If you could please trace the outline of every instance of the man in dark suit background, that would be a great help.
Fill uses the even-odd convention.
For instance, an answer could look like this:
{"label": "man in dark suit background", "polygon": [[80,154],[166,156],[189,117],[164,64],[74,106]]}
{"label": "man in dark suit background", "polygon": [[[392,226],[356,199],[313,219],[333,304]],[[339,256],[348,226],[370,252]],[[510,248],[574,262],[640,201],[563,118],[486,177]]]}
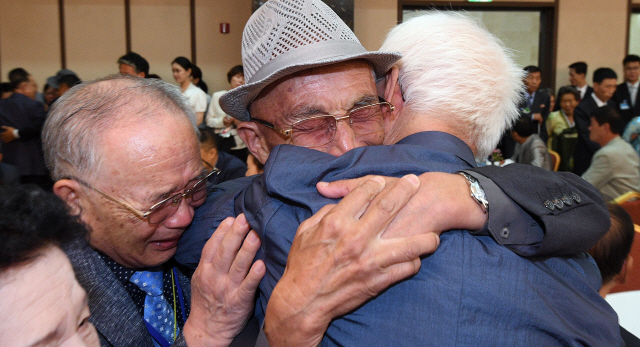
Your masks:
{"label": "man in dark suit background", "polygon": [[1,153],[2,143],[0,141],[0,186],[15,186],[20,185],[20,176],[18,171],[16,167],[2,162],[3,153]]}
{"label": "man in dark suit background", "polygon": [[640,56],[636,55],[628,55],[623,59],[624,78],[624,82],[618,85],[614,94],[613,99],[618,106],[618,110],[624,121],[624,125],[628,124],[631,119],[640,115],[640,93],[637,92],[640,85]]}
{"label": "man in dark suit background", "polygon": [[34,183],[49,191],[52,185],[44,162],[43,152],[41,148],[40,133],[46,116],[43,104],[35,100],[37,86],[32,76],[25,69],[17,68],[9,72],[9,77],[15,92],[9,98],[0,100],[0,124],[3,130],[0,137],[5,144],[2,149],[5,162],[18,168],[22,183]]}
{"label": "man in dark suit background", "polygon": [[601,106],[610,106],[615,107],[615,103],[612,99],[616,89],[617,79],[617,74],[611,68],[598,68],[593,75],[593,86],[594,92],[590,97],[583,99],[574,111],[574,119],[578,133],[578,141],[576,145],[574,156],[574,167],[573,172],[578,175],[582,175],[591,164],[591,159],[595,152],[601,147],[595,142],[590,140],[589,131],[590,119],[591,113]]}
{"label": "man in dark suit background", "polygon": [[586,79],[586,75],[588,71],[588,65],[584,62],[575,62],[569,66],[569,78],[570,84],[577,88],[580,93],[580,98],[581,100],[590,96],[593,92],[593,88],[587,84]]}
{"label": "man in dark suit background", "polygon": [[542,140],[546,143],[548,137],[545,126],[550,110],[550,98],[546,91],[540,89],[541,81],[541,70],[536,66],[528,66],[523,69],[526,73],[524,82],[525,84],[525,90],[523,104],[519,107],[522,109],[528,109],[530,112],[523,112],[523,116],[527,116],[527,114],[531,117],[532,123],[533,133],[539,135]]}

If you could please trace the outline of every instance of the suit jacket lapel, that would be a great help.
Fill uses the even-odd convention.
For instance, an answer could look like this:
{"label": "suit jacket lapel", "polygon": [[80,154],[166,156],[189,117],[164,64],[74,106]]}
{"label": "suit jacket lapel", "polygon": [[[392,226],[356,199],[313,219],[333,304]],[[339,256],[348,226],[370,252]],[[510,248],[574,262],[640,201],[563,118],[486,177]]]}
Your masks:
{"label": "suit jacket lapel", "polygon": [[71,261],[78,280],[87,292],[89,299],[89,306],[91,310],[91,316],[90,320],[95,326],[101,336],[114,346],[153,346],[152,339],[148,333],[143,320],[126,290],[96,252],[91,249],[86,242],[80,241],[65,250]]}

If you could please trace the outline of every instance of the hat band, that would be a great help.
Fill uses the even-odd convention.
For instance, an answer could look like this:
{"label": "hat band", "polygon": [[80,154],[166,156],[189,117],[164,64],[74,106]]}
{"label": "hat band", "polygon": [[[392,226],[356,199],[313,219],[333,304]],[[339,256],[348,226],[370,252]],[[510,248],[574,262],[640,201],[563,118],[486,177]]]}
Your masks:
{"label": "hat band", "polygon": [[342,40],[329,40],[298,47],[274,58],[265,64],[253,75],[249,79],[248,83],[252,83],[260,81],[282,70],[292,66],[311,65],[327,61],[331,61],[340,62],[343,56],[348,60],[350,56],[366,53],[370,53],[358,42]]}

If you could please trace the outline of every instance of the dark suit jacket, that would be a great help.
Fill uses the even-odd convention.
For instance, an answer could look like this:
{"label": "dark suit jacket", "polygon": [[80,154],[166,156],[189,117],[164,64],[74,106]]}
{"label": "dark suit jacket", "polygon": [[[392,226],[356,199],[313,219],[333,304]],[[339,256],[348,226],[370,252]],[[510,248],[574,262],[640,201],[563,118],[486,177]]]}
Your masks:
{"label": "dark suit jacket", "polygon": [[[101,346],[126,347],[130,346],[153,347],[153,341],[144,323],[143,318],[139,313],[129,294],[97,253],[83,240],[79,240],[64,249],[72,264],[78,281],[87,292],[91,314],[90,320],[95,326],[99,335]],[[178,271],[178,278],[186,301],[185,305],[190,305],[190,281]],[[187,346],[183,335],[181,332],[172,346]]]}
{"label": "dark suit jacket", "polygon": [[533,123],[534,133],[539,135],[546,144],[548,138],[545,126],[548,117],[550,112],[550,98],[546,91],[539,90],[535,92],[534,97],[533,103],[530,105],[528,104],[528,100],[524,100],[521,106],[527,107],[528,105],[532,115],[535,113],[540,113],[545,121],[541,124],[535,120]]}
{"label": "dark suit jacket", "polygon": [[14,187],[20,184],[20,176],[18,171],[15,166],[3,163],[0,163],[0,185],[9,186]]}
{"label": "dark suit jacket", "polygon": [[45,167],[44,158],[40,137],[40,133],[45,120],[45,115],[44,106],[40,103],[22,94],[15,93],[9,98],[0,100],[0,125],[4,125],[13,127],[19,130],[20,138],[2,146],[3,159],[6,163],[16,166],[22,176],[27,175],[48,175]]}
{"label": "dark suit jacket", "polygon": [[[589,86],[587,86],[587,89],[584,96],[583,95],[582,99],[586,99],[586,98],[591,96],[593,92],[593,87]],[[555,108],[558,109],[560,108]]]}
{"label": "dark suit jacket", "polygon": [[[636,99],[633,107],[632,104],[629,89],[626,82],[618,85],[612,99],[617,104],[617,108],[620,114],[625,122],[625,126],[632,118],[640,115],[640,92],[636,93]],[[624,109],[621,108],[625,104],[629,107]]]}
{"label": "dark suit jacket", "polygon": [[[574,111],[574,119],[578,133],[578,139],[575,150],[574,157],[574,167],[573,172],[577,175],[581,175],[587,170],[591,163],[591,160],[595,152],[600,149],[600,145],[595,142],[590,140],[589,134],[590,118],[591,113],[599,107],[591,95],[590,97],[583,99]],[[615,107],[615,102],[609,99],[607,106]]]}

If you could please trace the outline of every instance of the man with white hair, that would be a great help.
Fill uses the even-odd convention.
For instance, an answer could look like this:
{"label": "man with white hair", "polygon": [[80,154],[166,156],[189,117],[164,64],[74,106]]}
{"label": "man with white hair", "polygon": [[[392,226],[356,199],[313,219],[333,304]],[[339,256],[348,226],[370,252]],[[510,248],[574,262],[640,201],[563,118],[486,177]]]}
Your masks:
{"label": "man with white hair", "polygon": [[[263,162],[268,157],[265,175],[254,179],[252,186],[234,197],[231,203],[231,212],[245,211],[252,226],[264,240],[262,251],[269,271],[262,283],[258,315],[269,299],[264,330],[275,345],[294,343],[317,344],[328,326],[325,343],[344,345],[424,345],[428,338],[434,345],[477,344],[541,344],[584,339],[596,344],[617,339],[607,321],[593,337],[567,328],[566,323],[582,325],[593,311],[604,312],[615,324],[615,316],[582,274],[594,265],[579,257],[570,262],[554,258],[540,264],[530,262],[499,246],[488,236],[475,237],[463,230],[443,234],[439,251],[422,261],[422,268],[416,276],[393,287],[344,318],[331,322],[331,318],[347,313],[365,301],[357,289],[351,288],[349,279],[334,279],[331,268],[341,268],[342,258],[323,258],[323,239],[305,253],[299,250],[307,232],[321,226],[315,217],[302,224],[294,241],[297,224],[310,217],[312,212],[327,213],[324,205],[333,201],[317,195],[314,188],[317,181],[356,177],[369,173],[392,175],[438,171],[453,173],[475,166],[474,154],[479,157],[491,151],[503,130],[516,118],[521,74],[495,39],[467,19],[444,14],[444,21],[426,18],[444,27],[412,29],[414,33],[436,32],[434,42],[401,39],[411,46],[422,48],[411,66],[403,58],[389,74],[382,88],[386,100],[376,100],[371,65],[379,77],[384,65],[376,52],[359,53],[348,43],[336,43],[326,39],[310,50],[304,45],[276,50],[287,58],[260,63],[248,48],[248,35],[269,34],[269,29],[251,27],[266,23],[275,26],[276,38],[288,29],[269,20],[268,11],[276,12],[292,4],[284,1],[271,1],[249,21],[245,34],[242,59],[247,70],[253,65],[248,84],[224,97],[220,104],[231,115],[245,122],[238,127],[252,153]],[[517,186],[522,176],[514,177],[519,167],[512,167],[502,183],[512,198],[525,207],[551,232],[558,216],[569,210],[580,214],[588,205],[598,215],[602,202],[592,188],[573,176],[547,176],[547,192],[526,192]],[[405,217],[415,217],[412,223],[395,220],[385,232],[385,237],[402,232],[420,233],[425,225],[437,231],[474,225],[474,218],[451,221],[446,201],[428,206],[420,192]],[[458,70],[454,66],[462,67],[462,77],[466,82],[470,67],[493,97],[497,89],[501,98],[483,98],[479,106],[465,100],[469,93],[448,89],[454,96],[438,94],[437,89],[451,82],[447,79]],[[355,298],[344,306],[322,305],[323,291],[315,288],[330,288],[340,281]],[[489,217],[489,232],[504,242],[527,226],[519,215],[496,231],[491,228],[492,218],[502,215],[497,207]],[[193,223],[215,221],[215,214],[229,205],[217,195],[217,200],[198,211]],[[457,192],[486,209],[488,203],[481,193],[469,198],[465,177],[475,190],[479,183],[471,176],[450,178],[465,188]],[[554,315],[555,293],[573,293],[571,286],[578,286],[584,291],[561,304],[575,309],[576,315],[565,309]],[[430,59],[420,66],[416,58],[438,44],[450,54],[432,51],[441,61],[429,71]],[[295,18],[310,7],[323,8],[321,2],[303,1],[285,18]],[[349,219],[331,221],[337,236],[351,232]],[[523,255],[547,250],[539,238],[522,251]],[[370,297],[382,290],[374,285],[359,289]],[[351,148],[383,141],[393,147]],[[514,295],[499,300],[505,293],[524,293],[526,300],[518,301]],[[421,175],[420,189],[427,188],[431,174]],[[527,305],[543,305],[542,313],[526,311]],[[541,315],[526,321],[514,319],[522,314]],[[327,195],[337,196],[336,192],[319,185]],[[341,49],[343,54],[330,57],[331,49]],[[314,63],[308,63],[311,50],[318,56]],[[283,290],[294,283],[299,284],[297,291]],[[412,80],[403,73],[416,67]],[[437,212],[415,215],[433,206]],[[289,248],[297,252],[286,261]],[[442,190],[456,190],[440,182]],[[328,155],[300,146],[315,147]],[[275,147],[283,142],[298,145]],[[497,172],[488,168],[486,172],[497,177]],[[415,76],[428,76],[427,80],[416,80]],[[542,172],[532,172],[531,181]],[[285,319],[269,320],[275,314]],[[513,312],[503,317],[498,311]],[[290,329],[301,324],[307,329]],[[497,327],[509,328],[498,334]],[[597,282],[597,272],[589,279]],[[483,319],[474,322],[473,314]],[[444,39],[453,45],[441,45]],[[560,273],[568,277],[558,281]],[[574,191],[581,188],[582,197]]]}

